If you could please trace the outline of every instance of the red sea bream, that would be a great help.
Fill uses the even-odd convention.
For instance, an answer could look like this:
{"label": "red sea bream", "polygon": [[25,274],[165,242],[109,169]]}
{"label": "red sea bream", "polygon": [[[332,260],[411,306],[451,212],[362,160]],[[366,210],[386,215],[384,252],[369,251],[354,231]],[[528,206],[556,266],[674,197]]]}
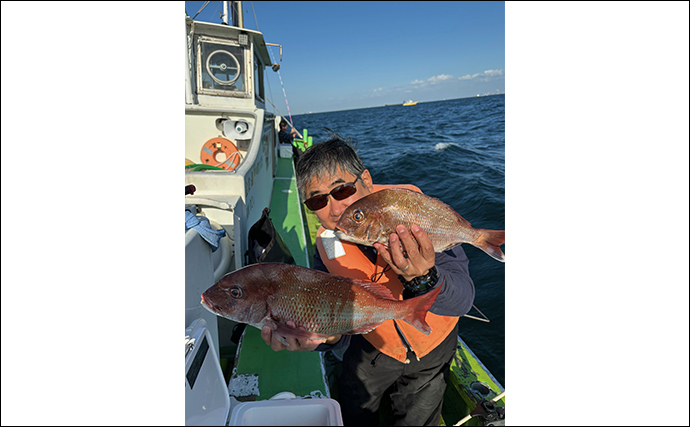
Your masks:
{"label": "red sea bream", "polygon": [[366,196],[351,204],[342,214],[337,223],[336,234],[340,239],[369,246],[377,242],[387,245],[390,234],[395,232],[395,227],[401,223],[409,229],[415,224],[422,228],[432,240],[435,252],[442,252],[461,243],[468,243],[482,250],[495,259],[505,263],[505,256],[499,246],[505,243],[505,230],[472,229],[471,224],[449,206],[438,199],[408,189],[384,189]]}
{"label": "red sea bream", "polygon": [[[261,263],[247,266],[226,275],[201,295],[202,305],[215,314],[242,323],[246,323],[261,329],[264,325],[277,326],[274,332],[285,337],[320,339],[339,334],[359,334],[369,332],[386,320],[402,319],[427,335],[432,330],[425,320],[426,314],[441,290],[442,284],[427,294],[403,301],[394,298],[388,288],[380,284],[355,280],[295,265],[276,263]],[[286,325],[289,320],[295,323],[295,328]]]}

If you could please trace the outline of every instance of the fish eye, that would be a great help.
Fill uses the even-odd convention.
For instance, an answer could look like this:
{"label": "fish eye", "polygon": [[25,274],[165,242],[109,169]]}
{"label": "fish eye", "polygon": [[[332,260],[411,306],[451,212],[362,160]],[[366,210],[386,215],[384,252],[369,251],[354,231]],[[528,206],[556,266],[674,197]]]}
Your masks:
{"label": "fish eye", "polygon": [[353,219],[358,222],[362,221],[364,217],[364,216],[363,212],[359,209],[356,209],[353,213]]}
{"label": "fish eye", "polygon": [[242,293],[241,289],[237,288],[234,288],[230,290],[230,295],[234,298],[238,299],[242,297]]}

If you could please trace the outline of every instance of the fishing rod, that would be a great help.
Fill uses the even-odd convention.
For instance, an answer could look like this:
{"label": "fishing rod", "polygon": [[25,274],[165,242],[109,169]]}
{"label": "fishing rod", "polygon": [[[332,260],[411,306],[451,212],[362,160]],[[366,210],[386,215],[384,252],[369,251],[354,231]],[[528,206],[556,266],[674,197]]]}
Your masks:
{"label": "fishing rod", "polygon": [[[285,117],[280,110],[269,100],[271,99],[266,99],[276,110],[281,118],[285,118]],[[296,129],[292,123],[288,122],[288,123],[295,131],[301,140],[303,137],[301,133]]]}
{"label": "fishing rod", "polygon": [[472,306],[476,311],[480,313],[483,318],[476,317],[468,314],[466,314],[462,317],[466,317],[471,319],[480,321],[488,323],[490,322],[490,319],[483,313],[473,304]]}

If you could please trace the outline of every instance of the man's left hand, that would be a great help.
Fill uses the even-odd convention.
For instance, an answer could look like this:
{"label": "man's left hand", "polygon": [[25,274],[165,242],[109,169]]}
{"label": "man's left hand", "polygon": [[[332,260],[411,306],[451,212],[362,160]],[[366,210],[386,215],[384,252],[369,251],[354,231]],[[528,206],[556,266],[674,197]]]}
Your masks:
{"label": "man's left hand", "polygon": [[[429,269],[435,265],[435,252],[431,240],[425,231],[415,224],[411,228],[411,234],[406,227],[399,224],[396,228],[397,233],[392,233],[389,237],[389,247],[379,243],[373,244],[378,252],[389,265],[396,274],[401,275],[408,281],[416,277],[425,275],[429,273]],[[407,257],[404,256],[403,249],[406,253]]]}

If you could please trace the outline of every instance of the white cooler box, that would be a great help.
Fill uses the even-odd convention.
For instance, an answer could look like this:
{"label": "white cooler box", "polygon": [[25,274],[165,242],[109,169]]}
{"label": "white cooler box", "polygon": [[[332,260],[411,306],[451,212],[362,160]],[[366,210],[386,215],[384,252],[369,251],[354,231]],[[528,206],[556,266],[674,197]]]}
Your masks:
{"label": "white cooler box", "polygon": [[282,158],[292,158],[293,156],[293,152],[292,147],[294,147],[290,144],[279,144],[279,156]]}
{"label": "white cooler box", "polygon": [[241,403],[234,407],[228,425],[233,426],[342,426],[343,422],[340,407],[337,401],[329,398],[314,398],[308,399],[296,398],[292,392],[283,392],[277,394],[268,400]]}

